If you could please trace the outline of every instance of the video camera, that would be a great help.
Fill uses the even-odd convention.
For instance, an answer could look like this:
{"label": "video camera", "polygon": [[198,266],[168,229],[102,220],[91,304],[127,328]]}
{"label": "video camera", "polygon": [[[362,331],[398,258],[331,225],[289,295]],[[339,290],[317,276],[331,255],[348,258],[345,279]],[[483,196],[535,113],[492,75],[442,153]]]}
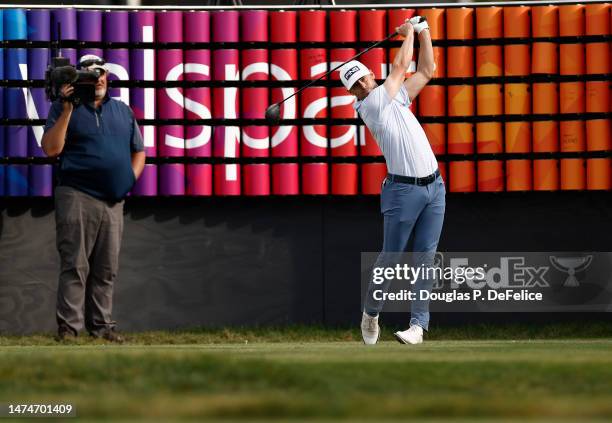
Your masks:
{"label": "video camera", "polygon": [[[51,102],[57,99],[72,102],[76,108],[80,105],[94,102],[95,98],[95,85],[102,72],[98,68],[91,71],[80,70],[70,63],[69,59],[61,56],[52,58],[45,74],[45,90],[47,97]],[[65,98],[61,97],[61,87],[65,84],[70,84],[74,86],[73,94],[69,97]]]}

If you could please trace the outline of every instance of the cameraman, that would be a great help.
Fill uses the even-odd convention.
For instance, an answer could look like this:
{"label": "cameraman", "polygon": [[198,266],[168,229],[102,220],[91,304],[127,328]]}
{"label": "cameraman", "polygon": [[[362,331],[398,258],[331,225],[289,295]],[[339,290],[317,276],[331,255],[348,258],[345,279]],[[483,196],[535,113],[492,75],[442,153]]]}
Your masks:
{"label": "cameraman", "polygon": [[61,262],[57,301],[58,340],[75,338],[83,325],[92,336],[120,343],[124,340],[115,330],[116,323],[111,319],[114,282],[118,272],[118,259],[123,229],[123,199],[132,187],[144,168],[145,158],[143,139],[131,109],[125,103],[110,98],[107,92],[108,70],[104,61],[96,55],[85,55],[79,62],[79,69],[97,73],[98,77],[95,87],[95,101],[75,108],[70,99],[74,92],[74,86],[64,85],[61,89],[61,99],[54,102],[49,112],[42,141],[42,147],[47,156],[60,158],[58,173],[58,183],[55,192],[56,240]]}

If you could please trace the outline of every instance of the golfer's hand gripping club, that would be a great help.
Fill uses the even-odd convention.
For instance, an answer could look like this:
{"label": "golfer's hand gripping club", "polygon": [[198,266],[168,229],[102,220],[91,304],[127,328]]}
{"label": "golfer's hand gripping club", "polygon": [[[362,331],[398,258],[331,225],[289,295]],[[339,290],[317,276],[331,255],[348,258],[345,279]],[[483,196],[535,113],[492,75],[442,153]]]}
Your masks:
{"label": "golfer's hand gripping club", "polygon": [[421,33],[421,31],[426,30],[424,29],[429,30],[428,22],[427,21],[425,17],[420,16],[416,16],[409,19],[409,22],[412,24],[417,35]]}

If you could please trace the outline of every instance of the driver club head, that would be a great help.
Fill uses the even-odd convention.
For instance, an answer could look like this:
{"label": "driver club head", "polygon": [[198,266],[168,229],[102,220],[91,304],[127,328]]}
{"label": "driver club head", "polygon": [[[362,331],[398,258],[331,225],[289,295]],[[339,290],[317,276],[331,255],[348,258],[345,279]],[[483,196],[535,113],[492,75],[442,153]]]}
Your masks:
{"label": "driver club head", "polygon": [[271,124],[278,124],[280,120],[280,103],[276,103],[271,105],[266,109],[265,116],[266,120]]}

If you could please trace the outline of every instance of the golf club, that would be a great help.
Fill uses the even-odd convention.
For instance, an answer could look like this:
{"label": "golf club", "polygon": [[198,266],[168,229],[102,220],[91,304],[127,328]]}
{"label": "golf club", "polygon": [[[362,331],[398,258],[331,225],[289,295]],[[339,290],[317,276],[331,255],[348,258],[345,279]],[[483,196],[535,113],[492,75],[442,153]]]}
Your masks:
{"label": "golf club", "polygon": [[[352,60],[355,60],[365,53],[381,44],[398,35],[399,34],[395,31],[383,39],[373,44],[346,61],[335,67],[318,78],[305,85],[288,97],[277,103],[270,105],[266,110],[265,117],[269,124],[277,124],[280,120],[280,105],[305,89],[311,86],[320,80],[324,78],[344,65]],[[418,23],[425,21],[426,17],[421,17]]]}

